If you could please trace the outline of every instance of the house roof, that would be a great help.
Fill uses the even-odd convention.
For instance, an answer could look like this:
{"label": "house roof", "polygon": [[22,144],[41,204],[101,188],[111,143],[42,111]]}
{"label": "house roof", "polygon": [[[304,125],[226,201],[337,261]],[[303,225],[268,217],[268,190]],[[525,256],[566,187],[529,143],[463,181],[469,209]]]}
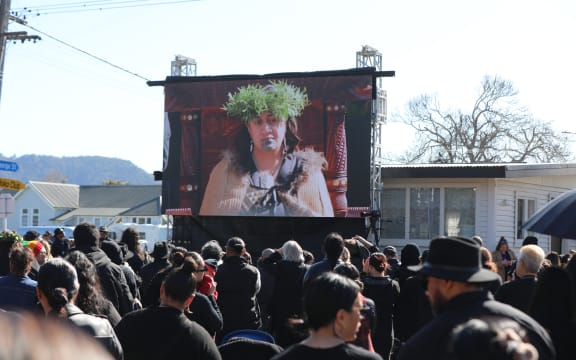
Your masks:
{"label": "house roof", "polygon": [[120,216],[149,216],[153,214],[161,214],[161,197],[159,196],[139,205],[137,205],[125,211],[119,213]]}
{"label": "house roof", "polygon": [[548,163],[538,164],[509,163],[505,164],[423,164],[401,165],[381,165],[381,174],[382,178],[513,178],[522,177],[545,176],[576,175],[576,163]]}
{"label": "house roof", "polygon": [[34,190],[41,197],[48,202],[48,204],[54,208],[77,208],[79,204],[79,192],[80,186],[72,184],[51,183],[45,182],[29,181],[28,187]]}
{"label": "house roof", "polygon": [[75,216],[86,217],[113,217],[124,211],[129,210],[125,208],[78,208],[60,215],[52,220],[58,222],[64,222],[69,219]]}
{"label": "house roof", "polygon": [[161,196],[161,185],[108,185],[104,186],[80,186],[80,202],[79,207],[94,208],[102,207],[117,208],[123,208],[128,209],[137,206]]}

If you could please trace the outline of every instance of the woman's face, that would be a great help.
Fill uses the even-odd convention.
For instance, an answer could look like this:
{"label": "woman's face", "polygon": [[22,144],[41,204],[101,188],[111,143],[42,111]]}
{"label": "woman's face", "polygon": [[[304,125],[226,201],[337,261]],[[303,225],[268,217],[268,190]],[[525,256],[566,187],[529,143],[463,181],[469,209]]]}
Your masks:
{"label": "woman's face", "polygon": [[504,252],[508,251],[508,245],[504,243],[502,245],[501,243],[500,250],[503,254]]}
{"label": "woman's face", "polygon": [[255,118],[246,125],[254,146],[253,151],[268,152],[280,151],[281,149],[286,132],[286,122],[279,119],[270,112],[263,112],[260,116]]}

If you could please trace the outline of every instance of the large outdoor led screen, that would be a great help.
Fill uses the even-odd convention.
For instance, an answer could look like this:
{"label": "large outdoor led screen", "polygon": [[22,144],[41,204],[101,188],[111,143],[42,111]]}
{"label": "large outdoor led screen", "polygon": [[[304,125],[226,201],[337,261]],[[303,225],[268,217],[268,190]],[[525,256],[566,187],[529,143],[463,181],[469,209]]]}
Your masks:
{"label": "large outdoor led screen", "polygon": [[342,217],[359,216],[357,208],[370,208],[370,137],[374,76],[373,71],[357,70],[303,73],[291,73],[257,76],[239,75],[231,76],[168,78],[165,82],[165,121],[163,187],[163,209],[188,208],[194,216],[276,216],[299,217]]}

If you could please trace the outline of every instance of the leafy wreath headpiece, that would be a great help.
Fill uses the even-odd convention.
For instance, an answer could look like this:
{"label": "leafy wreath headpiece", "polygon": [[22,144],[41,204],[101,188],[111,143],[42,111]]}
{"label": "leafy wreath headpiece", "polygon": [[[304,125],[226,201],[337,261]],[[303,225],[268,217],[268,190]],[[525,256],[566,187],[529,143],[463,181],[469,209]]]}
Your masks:
{"label": "leafy wreath headpiece", "polygon": [[24,241],[23,240],[22,236],[15,232],[9,231],[3,231],[1,232],[0,233],[0,241],[20,242]]}
{"label": "leafy wreath headpiece", "polygon": [[285,121],[289,118],[299,116],[308,102],[308,97],[305,89],[300,89],[284,81],[270,81],[269,85],[253,84],[238,88],[237,92],[233,94],[228,93],[228,101],[222,108],[228,112],[229,116],[238,118],[243,122],[248,123],[267,110],[278,118]]}

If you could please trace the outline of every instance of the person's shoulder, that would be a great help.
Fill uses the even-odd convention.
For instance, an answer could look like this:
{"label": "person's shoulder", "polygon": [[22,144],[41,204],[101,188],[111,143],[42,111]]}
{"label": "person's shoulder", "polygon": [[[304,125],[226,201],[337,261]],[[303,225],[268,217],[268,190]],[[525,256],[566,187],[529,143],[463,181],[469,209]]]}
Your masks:
{"label": "person's shoulder", "polygon": [[357,359],[378,360],[382,360],[382,357],[378,353],[372,352],[358,346],[351,344],[345,344],[344,347],[347,356],[345,357],[348,359]]}

